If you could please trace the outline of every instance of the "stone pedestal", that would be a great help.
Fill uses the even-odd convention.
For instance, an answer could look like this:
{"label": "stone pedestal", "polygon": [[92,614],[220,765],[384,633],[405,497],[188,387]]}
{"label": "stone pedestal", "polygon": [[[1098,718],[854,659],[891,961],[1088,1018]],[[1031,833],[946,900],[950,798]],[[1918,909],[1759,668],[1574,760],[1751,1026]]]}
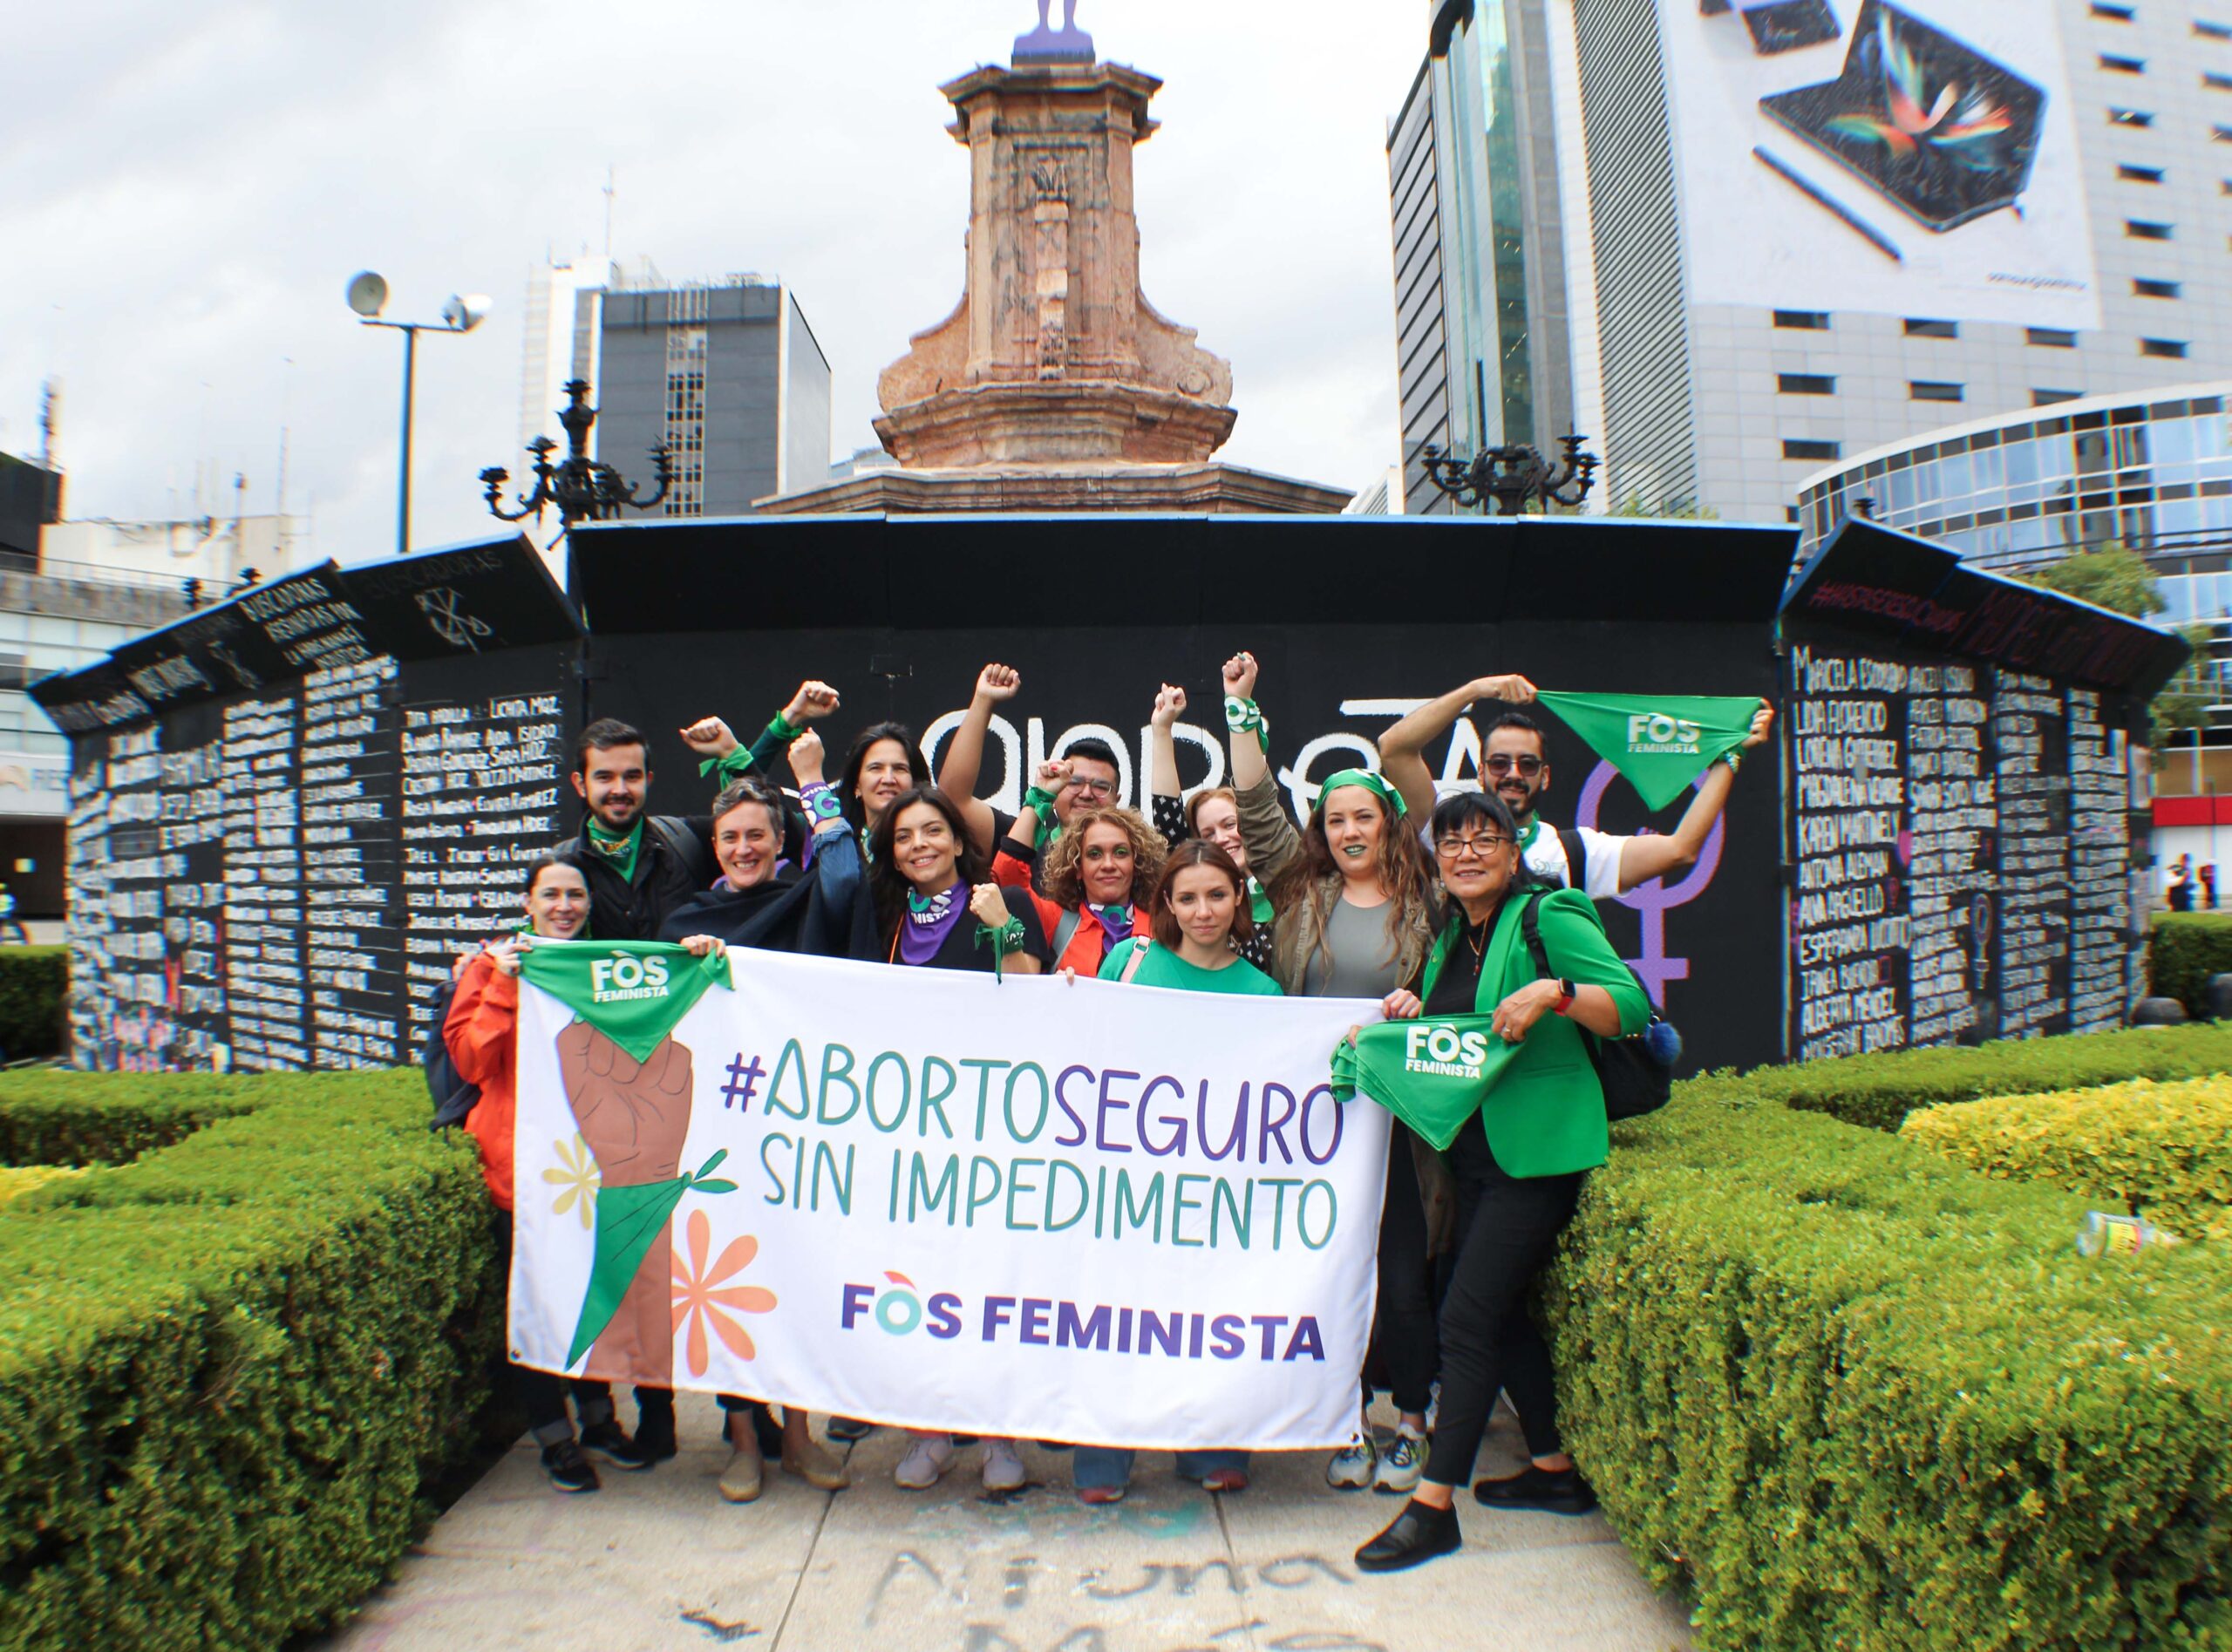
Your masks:
{"label": "stone pedestal", "polygon": [[1146,513],[1338,513],[1352,499],[1348,492],[1214,461],[1196,464],[1108,464],[1071,467],[1032,465],[990,465],[953,468],[882,470],[844,479],[816,490],[759,500],[755,507],[760,514],[1092,512]]}

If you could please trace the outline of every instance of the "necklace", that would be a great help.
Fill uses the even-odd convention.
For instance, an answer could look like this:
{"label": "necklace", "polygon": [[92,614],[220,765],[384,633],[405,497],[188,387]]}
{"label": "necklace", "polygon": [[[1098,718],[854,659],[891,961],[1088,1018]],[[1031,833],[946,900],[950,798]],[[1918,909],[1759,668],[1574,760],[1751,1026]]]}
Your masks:
{"label": "necklace", "polygon": [[1483,921],[1477,928],[1467,921],[1466,931],[1466,941],[1475,960],[1474,973],[1478,973],[1484,962],[1485,947],[1492,919]]}

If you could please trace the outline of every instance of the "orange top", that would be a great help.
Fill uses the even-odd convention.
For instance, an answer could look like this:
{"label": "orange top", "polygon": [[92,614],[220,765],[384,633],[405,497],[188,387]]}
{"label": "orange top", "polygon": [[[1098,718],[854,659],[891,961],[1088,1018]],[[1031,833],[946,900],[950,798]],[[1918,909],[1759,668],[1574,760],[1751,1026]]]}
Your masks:
{"label": "orange top", "polygon": [[485,950],[470,960],[458,981],[443,1031],[446,1044],[461,1078],[479,1087],[481,1095],[463,1125],[479,1146],[484,1177],[497,1207],[509,1212],[514,1207],[514,1140],[516,1099],[515,1039],[519,996],[517,979],[500,971]]}

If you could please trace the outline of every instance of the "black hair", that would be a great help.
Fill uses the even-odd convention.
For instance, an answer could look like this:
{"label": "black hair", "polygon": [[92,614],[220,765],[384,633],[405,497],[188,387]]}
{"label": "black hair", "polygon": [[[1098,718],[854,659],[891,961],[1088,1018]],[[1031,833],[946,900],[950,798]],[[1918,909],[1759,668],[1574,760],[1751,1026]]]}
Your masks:
{"label": "black hair", "polygon": [[1074,758],[1079,757],[1102,763],[1122,772],[1116,751],[1109,743],[1096,737],[1086,737],[1071,742],[1060,755]]}
{"label": "black hair", "polygon": [[913,730],[899,722],[887,721],[869,725],[856,737],[848,751],[838,791],[845,817],[857,831],[867,828],[866,809],[857,794],[861,774],[871,749],[880,742],[891,741],[902,744],[910,767],[912,787],[918,788],[931,785],[934,777]]}
{"label": "black hair", "polygon": [[593,722],[584,728],[577,739],[573,772],[577,774],[585,772],[589,752],[634,744],[644,749],[648,764],[650,746],[647,738],[637,729],[616,719],[604,718]]}
{"label": "black hair", "polygon": [[522,893],[531,894],[536,882],[542,872],[555,866],[562,866],[575,870],[582,876],[585,885],[588,880],[587,870],[577,857],[555,852],[541,853],[527,866]]}
{"label": "black hair", "polygon": [[965,814],[951,798],[935,785],[921,785],[902,792],[885,809],[872,836],[868,878],[880,937],[887,948],[893,942],[906,909],[906,897],[914,886],[897,866],[894,845],[898,819],[906,810],[919,804],[930,806],[944,819],[957,846],[956,872],[961,888],[966,892],[990,880],[988,864],[969,833]]}
{"label": "black hair", "polygon": [[[1499,731],[1509,729],[1534,734],[1540,741],[1543,739],[1543,730],[1539,722],[1523,712],[1515,710],[1504,711],[1489,723],[1481,731],[1483,740]],[[1546,749],[1548,741],[1542,740]]]}
{"label": "black hair", "polygon": [[[1428,836],[1436,844],[1444,837],[1454,835],[1468,826],[1476,830],[1492,827],[1516,845],[1521,835],[1508,806],[1495,793],[1480,791],[1467,791],[1451,794],[1439,801],[1429,819]],[[1507,895],[1548,885],[1548,881],[1528,867],[1522,853],[1519,858],[1507,891]],[[1462,917],[1461,910],[1452,902],[1452,909]]]}

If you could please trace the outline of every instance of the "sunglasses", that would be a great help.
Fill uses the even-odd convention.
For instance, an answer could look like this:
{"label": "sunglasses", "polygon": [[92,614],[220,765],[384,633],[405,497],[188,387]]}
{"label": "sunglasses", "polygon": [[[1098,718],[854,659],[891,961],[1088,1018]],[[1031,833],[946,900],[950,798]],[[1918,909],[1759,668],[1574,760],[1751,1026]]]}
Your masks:
{"label": "sunglasses", "polygon": [[1507,754],[1496,754],[1485,758],[1481,766],[1488,774],[1500,777],[1516,770],[1522,777],[1530,778],[1535,776],[1546,766],[1545,760],[1540,757],[1532,755],[1512,756]]}

